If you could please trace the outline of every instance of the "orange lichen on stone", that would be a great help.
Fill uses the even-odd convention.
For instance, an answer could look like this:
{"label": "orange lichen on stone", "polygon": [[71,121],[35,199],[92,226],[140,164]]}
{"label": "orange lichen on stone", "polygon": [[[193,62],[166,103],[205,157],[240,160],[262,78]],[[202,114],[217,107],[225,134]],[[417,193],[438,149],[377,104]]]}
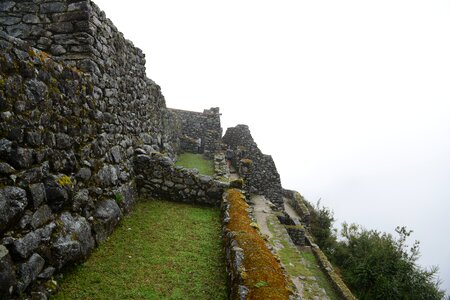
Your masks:
{"label": "orange lichen on stone", "polygon": [[244,261],[245,273],[244,284],[249,290],[248,299],[289,299],[290,293],[288,289],[288,283],[279,263],[269,249],[263,239],[251,224],[252,222],[248,215],[247,209],[248,205],[245,201],[242,193],[236,189],[230,189],[228,192],[228,200],[230,204],[230,221],[227,226],[229,230],[235,232],[236,236],[236,240],[244,252]]}

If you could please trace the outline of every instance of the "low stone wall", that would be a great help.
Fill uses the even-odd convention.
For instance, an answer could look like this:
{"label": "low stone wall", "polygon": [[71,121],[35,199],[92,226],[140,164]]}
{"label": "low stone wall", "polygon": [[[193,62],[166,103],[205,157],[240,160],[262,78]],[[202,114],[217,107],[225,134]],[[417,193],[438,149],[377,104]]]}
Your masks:
{"label": "low stone wall", "polygon": [[278,213],[277,217],[281,224],[283,224],[287,231],[291,239],[295,245],[301,246],[305,246],[305,231],[304,227],[300,224],[299,220],[293,219],[285,212],[281,213]]}
{"label": "low stone wall", "polygon": [[318,245],[313,242],[313,238],[307,233],[305,237],[306,239],[307,246],[311,246],[313,253],[319,262],[320,267],[322,268],[336,291],[342,299],[349,300],[355,300],[357,299],[343,281],[341,277],[336,273],[332,265],[329,261],[326,256],[321,250]]}
{"label": "low stone wall", "polygon": [[247,125],[237,125],[236,127],[228,128],[223,138],[223,142],[228,146],[232,148],[234,153],[233,164],[238,171],[245,182],[246,188],[250,193],[260,193],[268,198],[278,209],[283,210],[282,188],[279,174],[275,164],[271,156],[263,154],[254,141],[249,129]]}
{"label": "low stone wall", "polygon": [[[170,158],[159,153],[155,152],[149,155],[145,154],[138,154],[135,159],[134,164],[134,169],[137,175],[136,182],[139,194],[144,197],[160,197],[167,200],[219,206],[221,202],[224,189],[230,186],[226,183],[212,179],[212,177],[198,174],[198,171],[184,168],[179,166],[175,166]],[[137,150],[138,152],[143,150]]]}
{"label": "low stone wall", "polygon": [[288,199],[288,202],[291,206],[301,218],[301,222],[304,226],[309,227],[311,218],[309,210],[306,205],[305,203],[305,199],[303,197],[299,192],[290,190],[283,189],[283,196]]}
{"label": "low stone wall", "polygon": [[230,285],[230,299],[236,299],[243,300],[247,299],[248,289],[244,284],[245,268],[243,264],[244,258],[244,252],[242,248],[241,249],[235,237],[235,233],[229,230],[227,226],[231,220],[230,215],[230,204],[227,198],[227,194],[224,193],[221,207],[223,222],[223,229],[222,229],[227,262],[227,268]]}

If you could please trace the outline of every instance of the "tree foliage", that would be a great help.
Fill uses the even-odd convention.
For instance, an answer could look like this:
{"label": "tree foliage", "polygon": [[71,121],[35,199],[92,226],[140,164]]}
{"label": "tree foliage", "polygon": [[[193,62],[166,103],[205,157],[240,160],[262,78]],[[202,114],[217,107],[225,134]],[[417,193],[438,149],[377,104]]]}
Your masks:
{"label": "tree foliage", "polygon": [[414,242],[412,246],[408,246],[407,241],[412,232],[405,227],[396,227],[396,236],[374,230],[368,230],[358,225],[344,223],[338,240],[336,232],[332,228],[334,221],[333,213],[328,208],[320,206],[319,202],[314,206],[310,205],[311,221],[310,231],[318,244],[341,273],[345,282],[359,299],[443,299],[444,293],[439,290],[440,282],[436,279],[437,267],[433,267],[429,270],[424,269],[416,263],[420,255],[418,240]]}

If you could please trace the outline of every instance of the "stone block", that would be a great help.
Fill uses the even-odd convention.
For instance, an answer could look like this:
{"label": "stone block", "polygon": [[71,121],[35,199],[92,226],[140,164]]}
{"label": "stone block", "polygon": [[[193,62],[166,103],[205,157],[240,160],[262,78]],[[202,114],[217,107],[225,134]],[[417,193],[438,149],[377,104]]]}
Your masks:
{"label": "stone block", "polygon": [[1,189],[0,190],[0,232],[2,232],[8,228],[15,221],[20,218],[21,215],[24,211],[28,203],[28,200],[26,195],[26,191],[20,188],[16,187],[6,187]]}
{"label": "stone block", "polygon": [[56,23],[62,22],[75,21],[79,21],[88,20],[89,18],[89,14],[87,11],[83,11],[79,10],[80,11],[73,11],[60,13],[54,14],[52,18],[53,22],[58,22]]}
{"label": "stone block", "polygon": [[67,9],[67,4],[63,2],[50,2],[46,3],[42,3],[40,6],[40,13],[43,14],[58,13],[65,12]]}
{"label": "stone block", "polygon": [[19,265],[18,269],[19,277],[18,288],[21,293],[29,286],[29,284],[35,280],[43,268],[45,264],[45,260],[38,254],[34,253],[26,262]]}
{"label": "stone block", "polygon": [[99,243],[106,239],[112,232],[117,225],[120,220],[122,216],[122,212],[117,204],[113,199],[103,201],[98,204],[94,214],[94,219],[93,228],[95,232],[95,236],[97,243]]}
{"label": "stone block", "polygon": [[14,270],[14,266],[8,251],[6,247],[0,244],[0,294],[3,299],[9,299],[11,294],[13,293],[17,283],[16,280],[16,275]]}
{"label": "stone block", "polygon": [[52,219],[52,212],[49,206],[45,205],[44,205],[38,209],[33,215],[31,221],[31,226],[32,226],[34,230],[44,225]]}
{"label": "stone block", "polygon": [[46,201],[46,198],[45,187],[43,183],[35,183],[37,184],[32,184],[29,186],[29,190],[31,198],[32,203],[34,208],[38,208],[40,205]]}

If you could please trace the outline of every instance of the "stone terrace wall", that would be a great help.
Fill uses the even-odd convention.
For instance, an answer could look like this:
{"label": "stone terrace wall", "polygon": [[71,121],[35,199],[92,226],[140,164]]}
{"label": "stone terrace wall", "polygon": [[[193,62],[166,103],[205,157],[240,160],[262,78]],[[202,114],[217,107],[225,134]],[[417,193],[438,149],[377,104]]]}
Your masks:
{"label": "stone terrace wall", "polygon": [[215,180],[209,176],[199,175],[198,171],[189,169],[174,165],[172,160],[168,157],[156,152],[149,155],[143,154],[138,155],[135,160],[135,169],[137,173],[137,185],[140,195],[148,197],[160,197],[170,200],[184,202],[219,206],[221,202],[224,189],[230,186],[226,183]]}
{"label": "stone terrace wall", "polygon": [[249,129],[247,125],[237,125],[236,127],[228,128],[223,138],[223,142],[234,150],[235,158],[234,156],[233,163],[243,177],[248,190],[253,193],[261,193],[272,201],[278,209],[283,209],[282,189],[281,184],[280,177],[275,164],[271,156],[263,154],[254,141]]}
{"label": "stone terrace wall", "polygon": [[[212,108],[210,109],[205,109],[203,113],[182,110],[174,109],[170,109],[174,116],[176,118],[180,120],[181,127],[180,148],[181,151],[195,153],[204,153],[207,157],[212,158],[214,157],[214,153],[221,149],[221,144],[222,130],[220,120],[219,108]],[[201,138],[201,144],[199,148],[197,140]]]}

